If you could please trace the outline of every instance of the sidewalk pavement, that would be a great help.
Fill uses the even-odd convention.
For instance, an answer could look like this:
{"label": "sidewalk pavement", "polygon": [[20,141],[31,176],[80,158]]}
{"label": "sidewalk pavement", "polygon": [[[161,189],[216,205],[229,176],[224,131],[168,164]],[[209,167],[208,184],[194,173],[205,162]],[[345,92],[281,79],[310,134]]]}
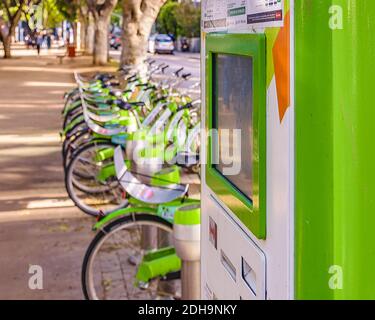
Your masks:
{"label": "sidewalk pavement", "polygon": [[[14,58],[9,60],[0,59],[0,256],[0,299],[83,299],[80,280],[81,265],[85,251],[94,234],[90,231],[94,220],[83,215],[68,198],[64,188],[62,168],[61,164],[59,131],[61,126],[62,95],[74,86],[73,71],[92,72],[98,69],[91,67],[91,57],[78,57],[74,59],[64,58],[62,66],[57,58],[58,50],[42,50],[41,56],[36,56],[36,50],[27,50],[17,47]],[[30,278],[29,269],[30,265],[40,265],[43,270],[43,290],[30,290],[28,284]],[[115,69],[106,67],[107,72]]]}

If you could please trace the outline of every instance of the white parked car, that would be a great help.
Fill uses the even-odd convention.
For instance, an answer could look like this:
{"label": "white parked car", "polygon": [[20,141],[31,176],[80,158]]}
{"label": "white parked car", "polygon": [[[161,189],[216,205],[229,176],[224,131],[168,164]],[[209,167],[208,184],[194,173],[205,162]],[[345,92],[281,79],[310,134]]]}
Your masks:
{"label": "white parked car", "polygon": [[175,48],[174,43],[171,37],[165,34],[155,34],[150,37],[148,43],[148,51],[151,53],[168,53],[172,54],[174,52]]}

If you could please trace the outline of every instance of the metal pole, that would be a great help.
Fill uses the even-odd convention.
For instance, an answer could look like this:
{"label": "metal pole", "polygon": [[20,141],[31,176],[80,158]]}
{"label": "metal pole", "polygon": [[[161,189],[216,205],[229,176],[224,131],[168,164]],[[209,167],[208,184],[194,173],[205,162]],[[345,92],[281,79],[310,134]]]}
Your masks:
{"label": "metal pole", "polygon": [[200,300],[200,261],[182,261],[181,279],[182,291],[182,300]]}
{"label": "metal pole", "polygon": [[199,202],[194,204],[186,204],[176,210],[174,218],[174,243],[177,255],[181,258],[181,285],[182,289],[181,296],[183,300],[200,300],[200,206]]}

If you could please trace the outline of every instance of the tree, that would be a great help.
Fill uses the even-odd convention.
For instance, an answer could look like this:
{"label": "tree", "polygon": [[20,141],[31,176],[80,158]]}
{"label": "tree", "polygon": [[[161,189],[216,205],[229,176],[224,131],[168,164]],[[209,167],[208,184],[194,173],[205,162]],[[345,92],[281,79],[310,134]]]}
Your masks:
{"label": "tree", "polygon": [[121,65],[130,67],[134,70],[144,71],[144,64],[143,62],[147,53],[147,43],[153,25],[159,13],[161,7],[165,4],[166,0],[122,0],[123,11],[122,44]]}
{"label": "tree", "polygon": [[60,10],[59,4],[58,1],[54,0],[43,0],[42,12],[43,26],[47,28],[52,28],[56,27],[64,21],[62,20],[66,19],[66,17]]}
{"label": "tree", "polygon": [[11,39],[14,34],[19,21],[23,12],[24,6],[28,6],[34,1],[30,0],[0,0],[0,9],[5,12],[4,17],[6,19],[1,19],[0,24],[0,40],[3,44],[4,50],[4,58],[11,58]]}
{"label": "tree", "polygon": [[77,38],[77,21],[79,10],[80,4],[81,6],[81,1],[79,0],[55,0],[55,3],[57,8],[60,13],[64,18],[66,20],[70,22],[73,30],[73,39],[74,44],[76,44]]}
{"label": "tree", "polygon": [[179,30],[182,36],[191,37],[200,37],[200,26],[201,12],[200,7],[195,6],[191,1],[187,0],[183,0],[176,9],[175,15],[179,25]]}
{"label": "tree", "polygon": [[108,61],[108,31],[110,23],[111,18],[111,14],[113,10],[117,4],[117,0],[88,0],[88,6],[93,15],[94,20],[95,24],[95,37],[94,56],[93,60],[94,64],[99,65],[105,65]]}
{"label": "tree", "polygon": [[36,31],[37,21],[36,7],[32,6],[24,6],[22,9],[23,17],[27,24],[28,28],[30,32],[34,32]]}
{"label": "tree", "polygon": [[[59,11],[63,15],[65,20],[67,20],[72,24],[73,28],[75,44],[78,48],[84,49],[85,53],[89,54],[93,54],[94,50],[94,41],[95,27],[93,18],[92,13],[88,5],[88,1],[84,0],[47,0],[50,1],[54,1],[57,3]],[[80,31],[80,40],[78,44],[77,39],[77,34],[78,28]]]}
{"label": "tree", "polygon": [[89,11],[87,5],[85,1],[82,1],[81,5],[79,6],[78,19],[78,20],[80,24],[80,40],[79,47],[85,51],[86,53],[87,33],[89,21]]}
{"label": "tree", "polygon": [[95,35],[95,23],[94,18],[92,13],[88,8],[86,19],[86,28],[85,47],[85,52],[90,55],[94,55]]}
{"label": "tree", "polygon": [[179,32],[179,26],[178,21],[176,17],[176,10],[179,6],[179,3],[170,0],[162,7],[159,14],[156,22],[157,24],[157,30],[159,33],[168,34],[172,34],[176,37],[178,36]]}

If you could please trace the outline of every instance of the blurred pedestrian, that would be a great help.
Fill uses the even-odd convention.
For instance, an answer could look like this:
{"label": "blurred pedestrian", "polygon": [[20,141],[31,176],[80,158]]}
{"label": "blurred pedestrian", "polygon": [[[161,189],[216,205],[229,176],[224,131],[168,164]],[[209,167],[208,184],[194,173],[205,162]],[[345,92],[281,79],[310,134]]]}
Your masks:
{"label": "blurred pedestrian", "polygon": [[43,38],[41,34],[39,33],[36,38],[36,44],[38,55],[40,55],[40,50],[43,43]]}
{"label": "blurred pedestrian", "polygon": [[48,49],[51,49],[51,35],[52,34],[48,33],[46,38],[47,46]]}

